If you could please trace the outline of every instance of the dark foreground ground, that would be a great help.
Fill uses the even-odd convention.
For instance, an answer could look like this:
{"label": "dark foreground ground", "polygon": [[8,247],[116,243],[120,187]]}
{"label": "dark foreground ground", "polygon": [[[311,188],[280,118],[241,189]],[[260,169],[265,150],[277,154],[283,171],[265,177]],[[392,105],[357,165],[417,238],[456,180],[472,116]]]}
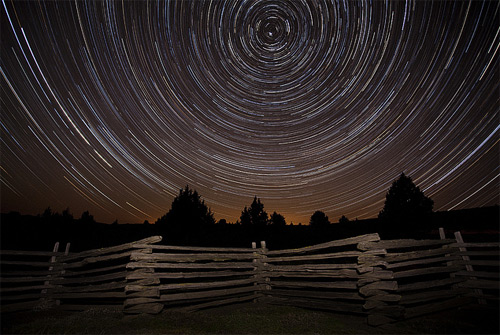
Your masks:
{"label": "dark foreground ground", "polygon": [[21,313],[2,315],[1,334],[499,334],[499,319],[498,310],[482,311],[470,308],[443,312],[421,318],[403,321],[377,328],[368,326],[364,317],[329,313],[298,308],[249,303],[229,306],[189,313],[165,311],[158,315],[123,315],[120,310],[91,310],[84,312],[72,312],[52,311]]}

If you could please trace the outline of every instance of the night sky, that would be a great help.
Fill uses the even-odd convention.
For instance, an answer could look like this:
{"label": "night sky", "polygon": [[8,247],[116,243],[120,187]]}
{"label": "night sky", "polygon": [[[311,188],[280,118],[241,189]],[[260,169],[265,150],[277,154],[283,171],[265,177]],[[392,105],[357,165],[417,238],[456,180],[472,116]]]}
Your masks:
{"label": "night sky", "polygon": [[384,204],[386,191],[402,172],[411,177],[421,190],[435,201],[434,210],[449,210],[499,204],[499,91],[500,2],[496,1],[309,1],[194,1],[159,2],[3,1],[1,11],[1,212],[41,213],[48,206],[59,213],[68,206],[76,218],[87,209],[99,222],[153,222],[168,211],[172,200],[186,184],[198,191],[217,218],[235,222],[245,206],[249,206],[255,195],[261,199],[269,215],[276,210],[289,222],[306,224],[314,211],[323,210],[334,223],[343,215],[351,219],[376,217]]}

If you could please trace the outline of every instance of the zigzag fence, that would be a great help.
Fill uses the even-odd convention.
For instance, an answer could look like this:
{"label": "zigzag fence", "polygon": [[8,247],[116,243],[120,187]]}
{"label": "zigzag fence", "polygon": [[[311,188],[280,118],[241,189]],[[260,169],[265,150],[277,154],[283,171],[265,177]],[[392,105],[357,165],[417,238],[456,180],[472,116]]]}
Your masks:
{"label": "zigzag fence", "polygon": [[254,242],[251,248],[223,248],[189,247],[156,245],[162,238],[157,236],[123,245],[71,254],[57,251],[49,252],[1,251],[1,312],[57,307],[62,309],[83,310],[95,307],[120,308],[126,313],[157,313],[168,308],[189,311],[248,301],[305,307],[366,316],[369,324],[379,325],[451,308],[473,304],[482,307],[499,306],[499,243],[464,243],[459,233],[452,239],[445,239],[443,231],[440,240],[381,240],[378,234],[363,235],[302,248],[282,250],[268,250],[264,241],[258,249]]}
{"label": "zigzag fence", "polygon": [[286,250],[270,251],[263,253],[263,274],[266,278],[267,289],[262,291],[267,301],[274,304],[281,304],[324,309],[339,312],[353,313],[362,315],[367,314],[363,307],[367,299],[359,293],[362,287],[376,280],[389,279],[386,271],[375,271],[373,263],[369,260],[373,256],[385,254],[385,250],[377,250],[361,251],[357,249],[357,244],[364,242],[375,242],[380,240],[378,234],[370,234],[361,236],[334,241],[303,248]]}
{"label": "zigzag fence", "polygon": [[126,279],[127,271],[126,266],[133,251],[137,249],[137,245],[145,245],[161,241],[161,237],[151,237],[143,240],[122,245],[70,254],[68,244],[65,252],[58,252],[59,243],[55,244],[53,252],[25,251],[13,251],[5,250],[0,252],[1,256],[0,263],[1,268],[0,289],[1,312],[10,312],[33,309],[46,309],[54,307],[70,310],[85,310],[96,306],[115,308],[121,305],[126,296],[124,289],[127,283]]}
{"label": "zigzag fence", "polygon": [[157,313],[164,308],[175,308],[190,311],[231,303],[247,301],[258,298],[261,280],[258,261],[260,257],[261,251],[253,248],[224,248],[190,247],[151,245],[142,245],[143,249],[133,253],[128,264],[127,284],[125,288],[126,296],[124,303],[124,313]]}

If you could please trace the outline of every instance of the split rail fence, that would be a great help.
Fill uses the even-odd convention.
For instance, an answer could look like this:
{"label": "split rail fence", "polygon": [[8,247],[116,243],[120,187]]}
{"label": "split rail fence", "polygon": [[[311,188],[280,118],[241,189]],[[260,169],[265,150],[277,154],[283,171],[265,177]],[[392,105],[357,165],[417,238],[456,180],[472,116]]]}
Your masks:
{"label": "split rail fence", "polygon": [[162,239],[158,236],[118,246],[69,254],[69,244],[64,252],[59,252],[57,243],[54,252],[1,251],[1,312],[58,307],[71,310],[85,310],[96,306],[122,309],[124,313],[158,313],[165,308],[189,311],[247,301],[312,308],[366,316],[369,324],[378,325],[451,308],[473,304],[484,307],[499,306],[499,243],[465,243],[458,231],[453,239],[446,239],[441,229],[441,240],[381,240],[378,234],[363,235],[302,248],[282,250],[268,250],[264,241],[258,249],[254,242],[251,248],[223,248],[189,247],[157,245]]}
{"label": "split rail fence", "polygon": [[161,241],[161,237],[151,237],[146,239],[122,245],[70,254],[68,243],[64,252],[59,252],[59,243],[55,244],[53,252],[27,251],[13,251],[5,250],[1,251],[0,294],[1,312],[7,312],[34,309],[46,309],[56,306],[61,309],[74,310],[85,310],[95,306],[115,308],[122,305],[126,297],[124,288],[127,284],[126,277],[128,273],[126,267],[132,253],[138,249],[137,245],[145,245]]}

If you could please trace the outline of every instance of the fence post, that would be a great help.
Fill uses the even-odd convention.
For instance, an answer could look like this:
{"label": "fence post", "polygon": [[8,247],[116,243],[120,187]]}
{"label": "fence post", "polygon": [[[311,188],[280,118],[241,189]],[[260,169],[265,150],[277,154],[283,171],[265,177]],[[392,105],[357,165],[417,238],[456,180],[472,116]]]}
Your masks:
{"label": "fence post", "polygon": [[[127,274],[126,279],[127,284],[125,287],[125,299],[123,307],[123,312],[129,314],[139,314],[143,313],[150,314],[159,314],[163,308],[163,303],[159,302],[160,294],[160,279],[156,277],[154,267],[146,267],[137,271],[140,271],[139,276],[133,276],[133,280]],[[151,254],[152,257],[147,257],[150,259],[142,259],[145,257],[140,257],[141,262],[150,263],[154,263],[153,250],[152,248],[143,248],[131,253],[130,261],[126,266],[126,268],[137,268],[130,263],[136,260],[136,255],[140,256],[142,254]]]}
{"label": "fence post", "polygon": [[268,263],[266,262],[267,258],[267,253],[268,249],[266,247],[266,242],[261,240],[260,245],[261,243],[260,256],[261,273],[263,284],[263,289],[266,290],[271,290],[270,277],[264,275],[267,274]]}
{"label": "fence post", "polygon": [[[259,263],[260,263],[259,254],[256,248],[256,242],[252,242],[251,245],[252,249],[254,250],[253,255],[254,257],[252,261],[254,268],[254,282],[253,284],[255,288],[254,293],[255,297],[259,296],[260,292],[260,288],[259,283],[261,275],[261,269]],[[257,298],[256,298],[252,301],[257,304]]]}
{"label": "fence post", "polygon": [[[464,241],[460,232],[461,231],[458,231],[454,233],[456,241],[460,244],[464,243]],[[483,295],[483,293],[481,289],[473,289],[474,293],[479,296]],[[469,272],[473,272],[474,270],[471,264],[466,264],[466,270]],[[462,257],[463,261],[468,262],[470,261],[470,257],[466,255],[462,255]],[[485,299],[478,298],[478,303],[481,304],[485,304],[487,303]],[[467,251],[466,247],[459,247],[460,252],[465,252]],[[473,276],[469,276],[469,279],[474,280],[478,279],[477,278]]]}
{"label": "fence post", "polygon": [[394,293],[398,291],[398,283],[394,279],[392,270],[386,270],[387,262],[383,259],[387,253],[385,249],[381,249],[374,243],[375,246],[364,250],[358,246],[359,249],[364,251],[362,255],[358,256],[358,266],[357,271],[360,276],[357,283],[358,289],[358,293],[366,299],[363,308],[368,314],[367,321],[370,326],[378,326],[392,322],[400,318],[404,315],[404,307],[398,304],[402,296]]}
{"label": "fence post", "polygon": [[[256,247],[256,243],[252,241],[252,249],[254,249],[254,256],[253,263],[255,272],[254,277],[255,294],[258,298],[263,295],[263,291],[271,289],[270,282],[270,278],[265,276],[266,272],[266,269],[268,265],[265,261],[267,257],[266,252],[267,254],[266,242],[261,240],[260,244],[261,246],[258,250]],[[254,299],[254,302],[257,302],[257,299]]]}
{"label": "fence post", "polygon": [[[45,288],[41,290],[41,294],[44,295],[48,295],[46,296],[41,298],[38,305],[35,309],[42,310],[51,308],[55,304],[57,305],[61,302],[54,301],[51,296],[48,292],[49,292],[48,288]],[[52,255],[50,259],[50,264],[48,270],[52,272],[54,268],[53,265],[56,261],[56,255]],[[53,253],[57,253],[59,249],[59,242],[55,242],[53,249]],[[48,279],[44,282],[44,286],[49,286],[50,284],[50,279],[52,278],[52,274],[47,275]]]}
{"label": "fence post", "polygon": [[[68,256],[71,244],[72,243],[68,242],[67,241],[64,253],[64,256]],[[63,276],[65,272],[64,268],[63,267],[59,273],[61,279],[63,279]],[[56,300],[55,302],[58,307],[61,303],[61,301],[60,300]],[[59,285],[62,286],[64,285]]]}
{"label": "fence post", "polygon": [[446,238],[444,230],[441,226],[439,229],[439,231],[440,239],[443,240]]}
{"label": "fence post", "polygon": [[67,256],[69,254],[69,250],[71,245],[71,243],[69,242],[66,244],[65,251],[64,255]]}
{"label": "fence post", "polygon": [[[440,239],[442,240],[446,239],[446,235],[444,230],[441,226],[439,229],[439,231]],[[449,261],[448,263],[447,261],[447,266],[452,266],[453,264],[453,262]],[[453,278],[455,277],[455,275],[454,273],[450,273],[450,277]],[[445,257],[451,257],[451,254],[445,254]],[[444,245],[443,248],[447,247],[447,245]]]}

